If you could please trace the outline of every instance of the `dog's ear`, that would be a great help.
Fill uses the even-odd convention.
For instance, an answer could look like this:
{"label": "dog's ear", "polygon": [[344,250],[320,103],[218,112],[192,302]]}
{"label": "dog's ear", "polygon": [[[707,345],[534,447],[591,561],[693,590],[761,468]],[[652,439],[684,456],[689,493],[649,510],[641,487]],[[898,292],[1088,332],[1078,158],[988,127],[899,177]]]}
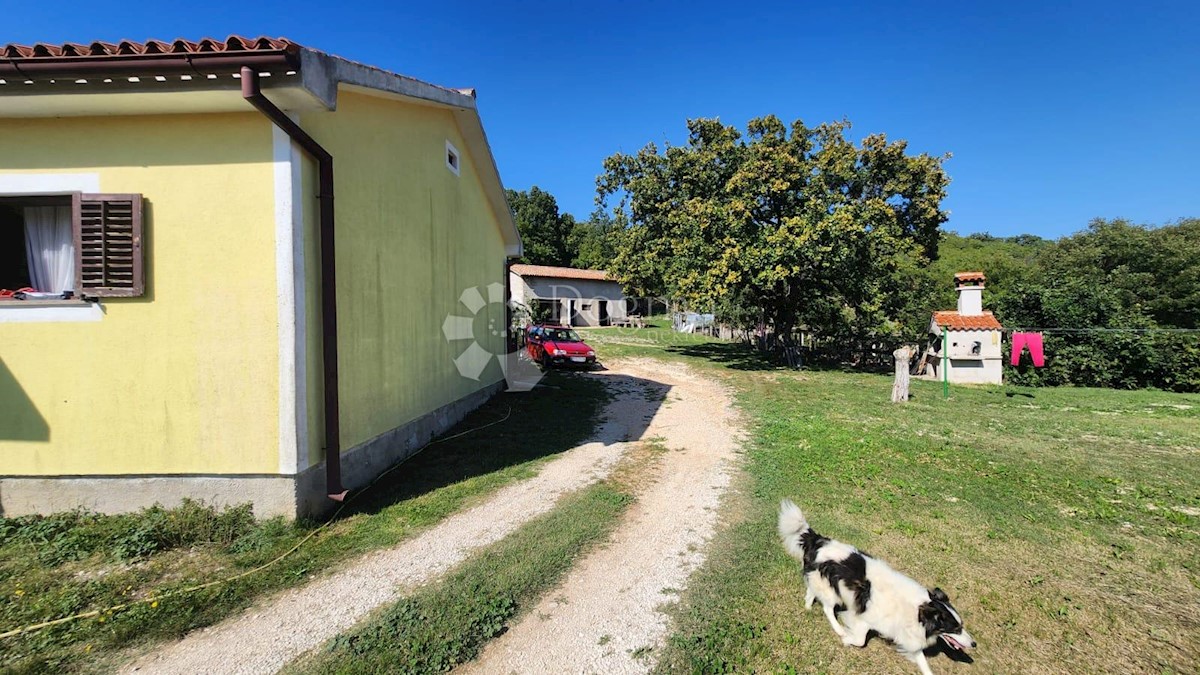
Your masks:
{"label": "dog's ear", "polygon": [[930,597],[935,600],[942,602],[948,602],[949,600],[948,596],[942,589],[938,588],[934,588],[930,593]]}
{"label": "dog's ear", "polygon": [[937,632],[939,624],[939,611],[933,604],[928,602],[918,606],[918,619],[925,631],[927,636],[932,636]]}

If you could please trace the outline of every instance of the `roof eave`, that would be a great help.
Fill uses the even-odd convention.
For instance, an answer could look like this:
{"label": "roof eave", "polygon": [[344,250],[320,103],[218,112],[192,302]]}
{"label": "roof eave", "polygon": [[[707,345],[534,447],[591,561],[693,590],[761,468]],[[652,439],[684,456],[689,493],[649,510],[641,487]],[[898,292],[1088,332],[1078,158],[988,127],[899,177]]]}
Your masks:
{"label": "roof eave", "polygon": [[[169,75],[234,75],[244,66],[266,71],[281,69],[299,71],[302,87],[328,110],[336,110],[338,85],[356,86],[387,93],[417,102],[451,109],[467,141],[469,153],[475,160],[488,202],[500,227],[507,258],[523,256],[523,244],[507,202],[497,166],[478,114],[474,93],[441,87],[290,43],[285,48],[272,50],[237,50],[233,51],[18,58],[0,56],[0,79],[37,82],[63,80],[164,76]],[[186,86],[190,89],[213,88],[215,83],[207,78],[197,78]],[[24,89],[19,95],[26,96],[33,92]]]}
{"label": "roof eave", "polygon": [[85,78],[105,75],[120,76],[144,76],[190,74],[230,74],[238,72],[242,66],[261,68],[298,68],[300,64],[300,48],[278,50],[269,50],[93,56],[41,57],[34,59],[18,59],[0,56],[0,78],[11,78],[31,81]]}
{"label": "roof eave", "polygon": [[[576,270],[572,268],[525,264],[512,266],[511,271],[519,276],[546,279],[569,279],[585,281],[597,281],[618,283],[616,279],[608,277],[607,272],[596,270]],[[571,271],[590,273],[588,274],[572,274]]]}

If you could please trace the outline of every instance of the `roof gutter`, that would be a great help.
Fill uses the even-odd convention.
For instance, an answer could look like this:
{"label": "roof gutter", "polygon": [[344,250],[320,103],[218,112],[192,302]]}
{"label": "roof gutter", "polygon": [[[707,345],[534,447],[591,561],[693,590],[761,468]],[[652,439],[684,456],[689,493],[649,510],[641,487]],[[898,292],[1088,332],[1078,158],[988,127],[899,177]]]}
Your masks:
{"label": "roof gutter", "polygon": [[334,176],[332,155],[261,93],[257,71],[248,65],[239,68],[243,97],[282,130],[318,164],[320,279],[322,310],[322,327],[326,489],[328,497],[336,501],[343,501],[347,492],[342,484],[340,461],[340,418],[338,388],[338,347],[334,221]]}
{"label": "roof gutter", "polygon": [[26,58],[0,57],[0,77],[23,78],[27,80],[60,78],[65,79],[105,76],[127,76],[232,74],[240,72],[242,67],[251,67],[259,71],[283,68],[294,70],[299,68],[299,55],[295,51],[279,50],[246,52],[241,51],[128,55],[105,56],[101,57],[75,56]]}

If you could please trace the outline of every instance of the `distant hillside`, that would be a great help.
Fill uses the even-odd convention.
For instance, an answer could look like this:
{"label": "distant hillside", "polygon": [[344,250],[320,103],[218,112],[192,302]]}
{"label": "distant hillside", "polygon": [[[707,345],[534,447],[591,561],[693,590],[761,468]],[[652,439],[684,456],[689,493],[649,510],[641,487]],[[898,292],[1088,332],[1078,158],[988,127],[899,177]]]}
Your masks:
{"label": "distant hillside", "polygon": [[987,288],[998,290],[1019,281],[1027,279],[1033,272],[1039,253],[1052,246],[1054,242],[1032,235],[1021,235],[1004,238],[996,237],[983,233],[961,235],[952,231],[946,231],[939,244],[939,257],[928,269],[940,283],[936,307],[930,308],[947,309],[956,306],[956,295],[951,282],[954,273],[962,271],[983,271],[988,276]]}

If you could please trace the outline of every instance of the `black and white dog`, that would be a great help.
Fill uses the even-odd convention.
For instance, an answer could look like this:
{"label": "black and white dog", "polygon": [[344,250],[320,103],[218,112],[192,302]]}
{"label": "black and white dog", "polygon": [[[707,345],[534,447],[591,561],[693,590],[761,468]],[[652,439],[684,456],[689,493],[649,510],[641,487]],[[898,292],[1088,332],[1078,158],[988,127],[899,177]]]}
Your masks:
{"label": "black and white dog", "polygon": [[807,587],[805,606],[808,610],[815,601],[820,601],[830,624],[846,646],[864,646],[870,630],[892,642],[900,652],[917,665],[923,675],[933,675],[923,650],[934,645],[939,638],[952,648],[962,651],[975,647],[975,642],[963,627],[961,618],[941,589],[928,590],[912,579],[896,571],[886,564],[844,543],[824,537],[811,529],[799,507],[786,498],[781,503],[778,522],[778,530],[788,554],[802,562]]}

